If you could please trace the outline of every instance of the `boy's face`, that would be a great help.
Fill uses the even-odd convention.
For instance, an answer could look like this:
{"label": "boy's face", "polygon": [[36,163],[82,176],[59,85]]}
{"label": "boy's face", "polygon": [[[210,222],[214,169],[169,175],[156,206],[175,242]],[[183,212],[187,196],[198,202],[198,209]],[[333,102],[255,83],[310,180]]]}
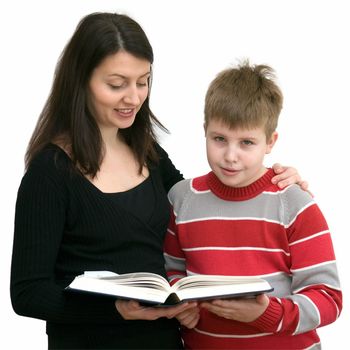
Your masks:
{"label": "boy's face", "polygon": [[222,183],[231,187],[243,187],[252,183],[258,179],[265,173],[266,169],[263,164],[265,154],[270,153],[277,139],[277,132],[274,132],[270,140],[266,140],[265,132],[263,127],[259,127],[255,129],[231,129],[226,125],[219,121],[215,120],[211,120],[206,127],[206,141],[207,159],[212,170]]}

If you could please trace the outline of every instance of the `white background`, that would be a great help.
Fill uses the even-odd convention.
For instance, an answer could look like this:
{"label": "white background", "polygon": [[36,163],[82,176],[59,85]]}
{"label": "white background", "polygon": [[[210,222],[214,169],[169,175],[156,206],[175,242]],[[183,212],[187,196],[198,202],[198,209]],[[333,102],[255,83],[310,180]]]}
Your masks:
{"label": "white background", "polygon": [[327,219],[332,233],[344,295],[344,309],[340,318],[333,324],[319,330],[324,350],[344,349],[348,343],[349,311],[347,302],[350,289],[346,268],[350,262],[347,243],[349,206],[349,111],[350,55],[348,50],[350,29],[349,12],[346,8],[347,1],[297,0],[236,0],[174,0],[170,1],[150,0],[101,0],[13,1],[0,4],[0,30],[1,148],[1,245],[0,264],[1,272],[0,317],[3,327],[1,343],[9,349],[46,349],[45,322],[17,316],[12,310],[9,295],[10,264],[13,234],[13,223],[16,192],[23,173],[23,158],[26,146],[51,85],[54,68],[58,57],[81,17],[91,12],[100,11],[122,12],[134,17],[145,29],[155,52],[153,89],[151,99],[151,106],[158,117],[171,130],[171,135],[162,135],[161,142],[176,165],[188,178],[208,171],[205,154],[202,125],[204,93],[216,73],[243,58],[249,58],[252,63],[266,63],[275,68],[285,99],[278,129],[280,138],[273,152],[266,161],[267,166],[277,162],[296,167],[307,181]]}

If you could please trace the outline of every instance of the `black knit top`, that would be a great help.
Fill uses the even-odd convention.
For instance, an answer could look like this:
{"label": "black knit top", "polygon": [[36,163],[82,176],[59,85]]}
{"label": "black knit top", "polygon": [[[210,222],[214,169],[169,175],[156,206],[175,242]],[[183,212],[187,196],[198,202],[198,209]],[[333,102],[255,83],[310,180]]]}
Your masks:
{"label": "black knit top", "polygon": [[[120,336],[125,330],[150,329],[173,327],[175,322],[163,319],[156,321],[124,321],[114,306],[114,300],[108,298],[63,292],[65,288],[75,276],[89,270],[107,270],[119,273],[138,271],[154,272],[165,276],[163,253],[163,241],[169,219],[168,190],[183,177],[173,165],[165,151],[157,145],[161,162],[155,167],[150,167],[150,177],[133,189],[119,195],[124,196],[118,199],[118,194],[103,193],[82,175],[73,170],[70,158],[58,146],[50,145],[33,160],[23,178],[19,188],[16,206],[15,225],[11,278],[11,296],[14,309],[17,314],[47,320],[47,334],[73,334],[91,332],[104,332],[110,328],[119,329]],[[137,196],[137,205],[132,206],[132,199]],[[142,213],[142,208],[147,209],[146,214]]]}

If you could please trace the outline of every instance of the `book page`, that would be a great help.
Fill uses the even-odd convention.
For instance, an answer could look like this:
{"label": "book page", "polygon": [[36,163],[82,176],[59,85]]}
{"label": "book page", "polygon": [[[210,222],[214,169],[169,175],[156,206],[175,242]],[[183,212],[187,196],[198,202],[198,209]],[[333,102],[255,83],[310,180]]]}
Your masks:
{"label": "book page", "polygon": [[146,287],[153,288],[161,290],[169,291],[170,293],[171,288],[167,280],[161,276],[153,273],[141,272],[137,272],[135,273],[131,273],[120,275],[115,275],[111,276],[101,277],[99,279],[120,285],[139,287]]}
{"label": "book page", "polygon": [[224,276],[202,275],[195,275],[193,276],[188,276],[176,282],[173,286],[174,291],[181,300],[205,299],[219,297],[217,298],[230,297],[238,297],[246,295],[256,295],[265,292],[271,291],[272,289],[268,282],[260,278],[241,276]]}
{"label": "book page", "polygon": [[69,286],[72,289],[88,292],[108,295],[128,299],[132,299],[155,303],[163,303],[167,298],[170,293],[162,287],[162,283],[157,279],[152,280],[150,284],[148,279],[144,280],[140,279],[135,282],[135,280],[118,278],[122,276],[111,276],[98,278],[83,276],[76,277]]}
{"label": "book page", "polygon": [[83,275],[77,276],[69,286],[72,289],[95,293],[108,295],[128,299],[135,299],[141,301],[155,303],[161,303],[165,302],[171,292],[171,288],[167,280],[163,277],[154,273],[142,272],[129,273],[120,275],[109,271],[86,271]]}

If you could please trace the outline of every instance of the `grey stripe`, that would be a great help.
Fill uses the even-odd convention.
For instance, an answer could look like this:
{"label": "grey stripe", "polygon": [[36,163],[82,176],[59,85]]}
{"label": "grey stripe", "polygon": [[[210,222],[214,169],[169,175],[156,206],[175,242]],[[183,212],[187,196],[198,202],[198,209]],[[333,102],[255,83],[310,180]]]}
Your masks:
{"label": "grey stripe", "polygon": [[320,284],[327,285],[335,289],[340,289],[340,283],[338,277],[336,263],[332,261],[332,263],[314,267],[303,271],[296,271],[293,273],[293,277],[285,273],[281,273],[272,275],[260,276],[265,279],[274,287],[274,291],[269,294],[272,296],[282,298],[288,296],[293,300],[293,294],[297,293],[299,290],[311,285]]}
{"label": "grey stripe", "polygon": [[184,259],[182,259],[176,258],[167,254],[164,254],[165,263],[165,267],[167,271],[173,270],[184,271],[185,273],[186,269],[186,264]]}
{"label": "grey stripe", "polygon": [[299,186],[295,185],[291,186],[283,192],[277,193],[263,193],[251,199],[244,201],[226,201],[217,197],[211,192],[192,192],[190,185],[190,180],[184,180],[173,187],[169,194],[169,201],[173,204],[174,210],[177,216],[177,222],[204,220],[210,217],[222,219],[248,218],[265,220],[280,223],[287,227],[293,219],[294,220],[299,211],[306,206],[314,202],[306,192],[301,190]]}
{"label": "grey stripe", "polygon": [[299,294],[300,295],[295,295],[289,298],[297,304],[299,308],[299,324],[297,330],[295,334],[305,333],[306,332],[317,328],[321,322],[319,313],[316,305],[312,303],[309,299]]}
{"label": "grey stripe", "polygon": [[320,284],[322,280],[322,284],[327,285],[336,289],[340,289],[340,283],[339,281],[337,267],[335,262],[330,262],[332,263],[326,264],[318,265],[309,269],[303,270],[297,270],[293,272],[293,280],[292,289],[297,290],[306,286],[316,284]]}
{"label": "grey stripe", "polygon": [[[328,285],[337,289],[341,288],[338,278],[336,264],[333,262],[329,264],[317,266],[313,268],[302,271],[295,271],[293,274],[293,278],[292,289],[296,291],[304,287],[315,284],[321,284]],[[297,294],[287,298],[296,302],[299,306],[300,318],[300,322],[297,330],[297,334],[305,332],[316,328],[320,324],[319,314],[316,306],[309,300]]]}
{"label": "grey stripe", "polygon": [[285,295],[290,295],[292,294],[291,283],[292,285],[292,280],[291,276],[285,273],[282,273],[271,276],[262,276],[262,278],[266,279],[274,289],[275,290],[268,295],[273,296],[280,298],[287,296]]}
{"label": "grey stripe", "polygon": [[280,274],[272,276],[263,277],[274,287],[274,291],[269,295],[281,298],[288,298],[298,304],[299,308],[300,321],[296,334],[303,333],[316,328],[319,324],[320,320],[318,311],[316,306],[308,299],[299,294],[294,294],[299,290],[310,285],[319,284],[329,285],[335,289],[340,289],[340,285],[337,273],[336,263],[332,263],[318,266],[302,271],[295,271],[293,274],[293,278],[285,274]]}
{"label": "grey stripe", "polygon": [[322,348],[321,349],[321,345],[322,344],[318,343],[313,345],[312,346],[305,349],[303,350],[321,350]]}

